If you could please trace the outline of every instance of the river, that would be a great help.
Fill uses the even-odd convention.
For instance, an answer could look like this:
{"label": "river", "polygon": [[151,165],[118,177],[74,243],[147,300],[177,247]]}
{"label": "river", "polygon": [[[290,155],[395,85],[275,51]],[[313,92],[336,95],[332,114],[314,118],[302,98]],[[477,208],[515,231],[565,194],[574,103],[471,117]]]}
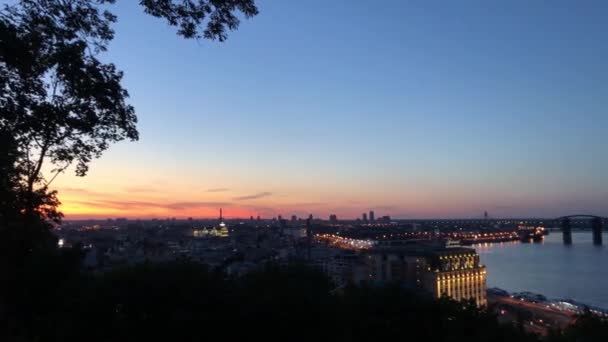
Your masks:
{"label": "river", "polygon": [[[518,242],[504,243],[480,244],[473,246],[480,256],[481,262],[487,266],[488,277],[487,281],[488,287],[498,287],[511,292],[517,292],[528,291],[542,294],[553,299],[569,298],[587,304],[604,308],[608,308],[608,246],[593,246],[592,241],[592,235],[590,231],[585,232],[572,232],[573,242],[571,246],[563,245],[561,232],[551,232],[542,243],[522,243]],[[603,233],[603,242],[608,244],[608,233]]]}

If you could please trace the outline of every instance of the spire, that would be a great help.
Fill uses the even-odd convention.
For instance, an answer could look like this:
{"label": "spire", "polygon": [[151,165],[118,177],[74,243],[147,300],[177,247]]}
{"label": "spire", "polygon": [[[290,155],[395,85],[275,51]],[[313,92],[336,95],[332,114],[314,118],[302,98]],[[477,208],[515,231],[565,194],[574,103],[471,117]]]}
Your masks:
{"label": "spire", "polygon": [[222,221],[223,220],[222,209],[221,207],[220,209],[220,213],[219,220]]}

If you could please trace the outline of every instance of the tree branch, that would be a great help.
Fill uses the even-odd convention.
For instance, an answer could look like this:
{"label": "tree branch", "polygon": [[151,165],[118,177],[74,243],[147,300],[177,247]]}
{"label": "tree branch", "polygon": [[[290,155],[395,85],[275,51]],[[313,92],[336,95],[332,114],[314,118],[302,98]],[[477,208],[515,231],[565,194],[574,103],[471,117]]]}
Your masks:
{"label": "tree branch", "polygon": [[56,168],[55,173],[51,179],[47,182],[46,183],[46,187],[50,186],[51,183],[56,179],[59,174],[64,172],[71,164],[71,162],[67,162],[65,166],[59,169],[57,169]]}

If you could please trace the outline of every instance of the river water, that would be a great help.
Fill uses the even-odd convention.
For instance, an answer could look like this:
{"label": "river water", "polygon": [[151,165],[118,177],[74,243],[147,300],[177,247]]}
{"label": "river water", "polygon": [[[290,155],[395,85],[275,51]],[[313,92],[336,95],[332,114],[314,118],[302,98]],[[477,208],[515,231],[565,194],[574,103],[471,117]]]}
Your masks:
{"label": "river water", "polygon": [[[604,308],[608,308],[608,246],[593,246],[591,231],[572,233],[573,243],[570,247],[563,245],[561,232],[551,232],[542,243],[522,243],[518,242],[506,243],[480,244],[473,246],[480,256],[481,262],[487,266],[488,277],[487,282],[489,287],[498,287],[511,292],[517,292],[528,291],[542,294],[551,299],[570,299],[587,304]],[[603,242],[608,245],[608,233],[603,233]]]}

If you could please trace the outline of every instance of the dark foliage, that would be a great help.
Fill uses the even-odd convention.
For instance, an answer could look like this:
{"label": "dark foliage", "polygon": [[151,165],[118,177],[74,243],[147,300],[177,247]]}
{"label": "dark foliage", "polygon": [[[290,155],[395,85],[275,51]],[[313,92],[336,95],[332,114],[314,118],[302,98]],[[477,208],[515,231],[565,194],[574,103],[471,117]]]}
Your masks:
{"label": "dark foliage", "polygon": [[127,104],[128,93],[121,85],[122,73],[112,64],[101,63],[96,54],[104,50],[114,34],[110,26],[116,18],[108,12],[100,13],[94,1],[79,0],[65,1],[35,1],[31,0],[4,9],[0,21],[0,68],[2,92],[0,96],[0,108],[1,128],[11,132],[23,157],[17,160],[21,167],[28,188],[31,192],[37,183],[45,183],[40,171],[46,160],[57,167],[56,172],[64,169],[72,163],[76,163],[76,174],[85,175],[92,158],[99,157],[110,143],[128,138],[132,140],[137,139],[136,120],[133,107]]}
{"label": "dark foliage", "polygon": [[202,38],[214,40],[223,41],[227,39],[227,30],[237,30],[240,23],[236,13],[239,12],[248,19],[258,14],[258,10],[253,0],[186,0],[182,1],[168,0],[140,0],[140,4],[145,8],[145,12],[156,17],[164,18],[172,26],[178,26],[178,34],[188,38]]}
{"label": "dark foliage", "polygon": [[227,340],[248,339],[281,340],[325,340],[354,341],[392,339],[421,339],[427,341],[534,341],[536,337],[523,334],[510,326],[499,326],[494,316],[468,303],[457,303],[446,299],[437,301],[395,287],[384,289],[352,287],[340,293],[332,292],[330,282],[323,274],[302,264],[285,266],[269,265],[243,277],[234,279],[199,264],[177,263],[128,267],[99,275],[82,274],[73,262],[78,251],[46,257],[43,261],[29,263],[24,272],[22,289],[14,300],[10,324],[3,337],[7,340],[38,341],[201,341],[219,337]]}
{"label": "dark foliage", "polygon": [[[56,193],[48,188],[55,178],[73,164],[77,176],[86,175],[91,160],[98,157],[115,141],[138,139],[137,120],[134,109],[128,102],[128,91],[121,86],[122,74],[113,63],[103,63],[98,57],[106,48],[115,35],[111,25],[118,19],[108,10],[115,0],[18,0],[0,8],[0,278],[0,326],[5,340],[62,340],[63,336],[84,336],[85,328],[98,332],[102,341],[104,330],[90,324],[84,317],[114,312],[123,295],[132,298],[124,286],[112,293],[109,280],[104,277],[91,280],[78,273],[78,252],[57,251],[57,242],[51,231],[54,224],[60,222],[62,215],[58,210],[59,201]],[[235,30],[240,24],[235,12],[242,12],[246,18],[256,15],[257,11],[253,0],[158,0],[140,2],[145,11],[154,16],[164,18],[172,25],[180,27],[177,33],[187,38],[203,38],[224,41],[228,30]],[[117,325],[110,329],[109,341],[121,333],[121,325],[139,322],[135,313],[128,312],[124,315],[118,310],[118,317],[128,317],[126,321],[113,316],[107,323]],[[119,278],[125,282],[159,276],[160,268],[149,274],[136,268],[132,277]],[[193,281],[200,281],[195,276],[203,274],[179,268],[165,271],[170,275],[194,276]],[[108,303],[87,296],[97,290],[108,297]],[[163,284],[151,278],[149,284],[157,284],[162,289]],[[195,298],[192,293],[186,293],[188,300]],[[177,289],[171,282],[168,289]],[[143,319],[142,326],[151,323]]]}
{"label": "dark foliage", "polygon": [[[133,107],[127,104],[128,93],[121,85],[122,74],[113,63],[102,63],[96,56],[105,49],[115,35],[111,26],[117,19],[106,7],[115,0],[21,0],[14,6],[5,6],[0,15],[0,127],[12,133],[24,158],[17,159],[22,165],[30,191],[37,181],[41,181],[40,172],[45,159],[58,168],[53,171],[60,172],[74,161],[77,175],[85,175],[92,158],[99,157],[110,143],[126,139],[135,140],[139,137],[135,125],[137,121]],[[240,10],[247,18],[257,15],[257,8],[252,0],[201,0],[197,1],[141,0],[141,4],[146,12],[154,16],[164,18],[172,25],[179,26],[178,33],[187,38],[201,37],[223,41],[228,37],[226,31],[236,29],[240,23],[235,13]]]}
{"label": "dark foliage", "polygon": [[[31,251],[52,249],[56,244],[56,239],[50,232],[51,225],[45,220],[41,220],[40,217],[57,220],[61,217],[56,208],[59,203],[54,192],[48,192],[45,188],[37,189],[32,192],[28,192],[27,185],[20,178],[22,165],[17,162],[20,152],[11,133],[0,128],[0,270],[5,271],[4,275],[9,275],[11,270],[18,269]],[[28,204],[34,208],[32,212],[27,212]]]}
{"label": "dark foliage", "polygon": [[[97,55],[106,50],[114,35],[112,24],[118,19],[109,10],[115,0],[21,0],[0,9],[0,239],[3,249],[0,266],[17,262],[6,259],[7,253],[14,257],[31,253],[40,248],[52,246],[53,239],[49,231],[63,217],[57,208],[59,204],[56,192],[49,190],[49,186],[58,175],[73,165],[77,176],[86,175],[91,160],[98,157],[114,142],[138,139],[137,120],[134,109],[128,102],[128,92],[120,85],[123,75],[114,64],[101,62]],[[201,37],[223,41],[227,36],[227,31],[237,29],[239,22],[236,12],[241,12],[246,18],[258,14],[253,0],[201,0],[197,1],[159,0],[143,0],[139,3],[148,14],[167,19],[169,24],[179,26],[178,33],[187,38]]]}

